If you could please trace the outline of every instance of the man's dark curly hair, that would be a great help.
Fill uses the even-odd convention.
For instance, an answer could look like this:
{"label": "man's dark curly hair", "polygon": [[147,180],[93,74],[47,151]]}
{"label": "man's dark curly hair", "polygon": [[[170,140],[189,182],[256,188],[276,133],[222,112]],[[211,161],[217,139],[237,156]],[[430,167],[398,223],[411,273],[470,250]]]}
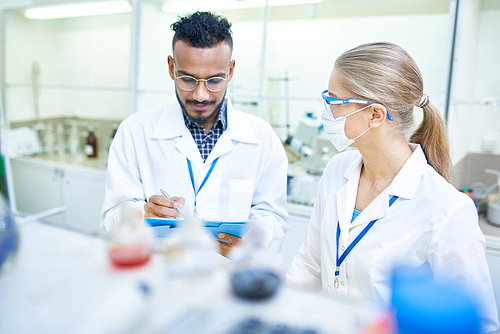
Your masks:
{"label": "man's dark curly hair", "polygon": [[233,44],[232,38],[231,25],[226,18],[209,12],[200,12],[198,11],[190,15],[183,17],[179,17],[179,20],[171,25],[170,27],[175,33],[172,44],[172,49],[176,42],[180,40],[193,47],[202,48],[210,48],[222,42],[226,42],[232,50]]}

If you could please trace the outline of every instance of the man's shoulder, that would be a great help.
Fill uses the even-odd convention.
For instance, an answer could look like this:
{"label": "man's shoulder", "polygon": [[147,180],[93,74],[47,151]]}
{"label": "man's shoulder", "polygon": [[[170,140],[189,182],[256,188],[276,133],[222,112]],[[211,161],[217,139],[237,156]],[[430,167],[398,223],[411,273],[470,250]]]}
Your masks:
{"label": "man's shoulder", "polygon": [[265,120],[255,115],[235,109],[233,109],[233,112],[237,114],[241,117],[244,118],[256,133],[256,134],[263,131],[265,132],[274,131],[269,123]]}
{"label": "man's shoulder", "polygon": [[128,116],[122,123],[123,123],[132,128],[137,127],[141,127],[147,124],[156,125],[164,112],[168,109],[168,105],[157,108],[140,111]]}

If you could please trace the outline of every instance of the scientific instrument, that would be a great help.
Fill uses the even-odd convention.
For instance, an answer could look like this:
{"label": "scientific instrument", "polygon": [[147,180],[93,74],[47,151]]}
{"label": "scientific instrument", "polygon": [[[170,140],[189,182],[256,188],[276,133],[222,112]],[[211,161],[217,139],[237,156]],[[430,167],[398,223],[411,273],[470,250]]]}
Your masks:
{"label": "scientific instrument", "polygon": [[295,136],[289,136],[284,143],[287,144],[290,150],[299,156],[299,163],[308,174],[316,175],[321,175],[326,165],[333,155],[338,153],[326,136],[322,126],[315,117],[311,113],[307,113],[300,121],[295,132]]}

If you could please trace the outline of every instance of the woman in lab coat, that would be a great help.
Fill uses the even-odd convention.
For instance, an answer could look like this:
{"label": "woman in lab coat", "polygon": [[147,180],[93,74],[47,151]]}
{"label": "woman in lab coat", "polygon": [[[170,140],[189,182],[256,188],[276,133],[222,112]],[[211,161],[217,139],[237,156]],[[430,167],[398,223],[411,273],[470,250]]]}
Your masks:
{"label": "woman in lab coat", "polygon": [[[451,164],[444,120],[424,93],[421,73],[411,56],[399,46],[389,43],[372,43],[359,46],[342,54],[336,61],[329,82],[328,90],[323,93],[325,108],[322,118],[326,134],[339,152],[350,146],[358,149],[339,154],[333,157],[324,171],[311,217],[306,238],[287,273],[287,281],[293,285],[318,289],[351,299],[369,300],[384,304],[389,304],[391,275],[395,266],[402,265],[415,269],[424,267],[431,268],[435,280],[453,281],[474,294],[481,308],[482,332],[498,332],[497,310],[485,254],[485,239],[478,225],[477,211],[471,199],[458,191],[449,183]],[[414,106],[423,108],[423,121],[407,142],[405,134],[412,127]]]}

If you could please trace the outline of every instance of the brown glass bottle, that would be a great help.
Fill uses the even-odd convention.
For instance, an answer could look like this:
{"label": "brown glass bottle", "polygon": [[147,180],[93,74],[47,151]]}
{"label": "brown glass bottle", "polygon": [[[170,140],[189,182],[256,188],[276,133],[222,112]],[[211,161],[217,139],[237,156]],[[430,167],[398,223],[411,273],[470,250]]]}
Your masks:
{"label": "brown glass bottle", "polygon": [[97,157],[97,143],[96,138],[94,134],[94,130],[93,127],[88,127],[87,130],[88,131],[87,142],[85,148],[85,153],[89,158],[93,158]]}

